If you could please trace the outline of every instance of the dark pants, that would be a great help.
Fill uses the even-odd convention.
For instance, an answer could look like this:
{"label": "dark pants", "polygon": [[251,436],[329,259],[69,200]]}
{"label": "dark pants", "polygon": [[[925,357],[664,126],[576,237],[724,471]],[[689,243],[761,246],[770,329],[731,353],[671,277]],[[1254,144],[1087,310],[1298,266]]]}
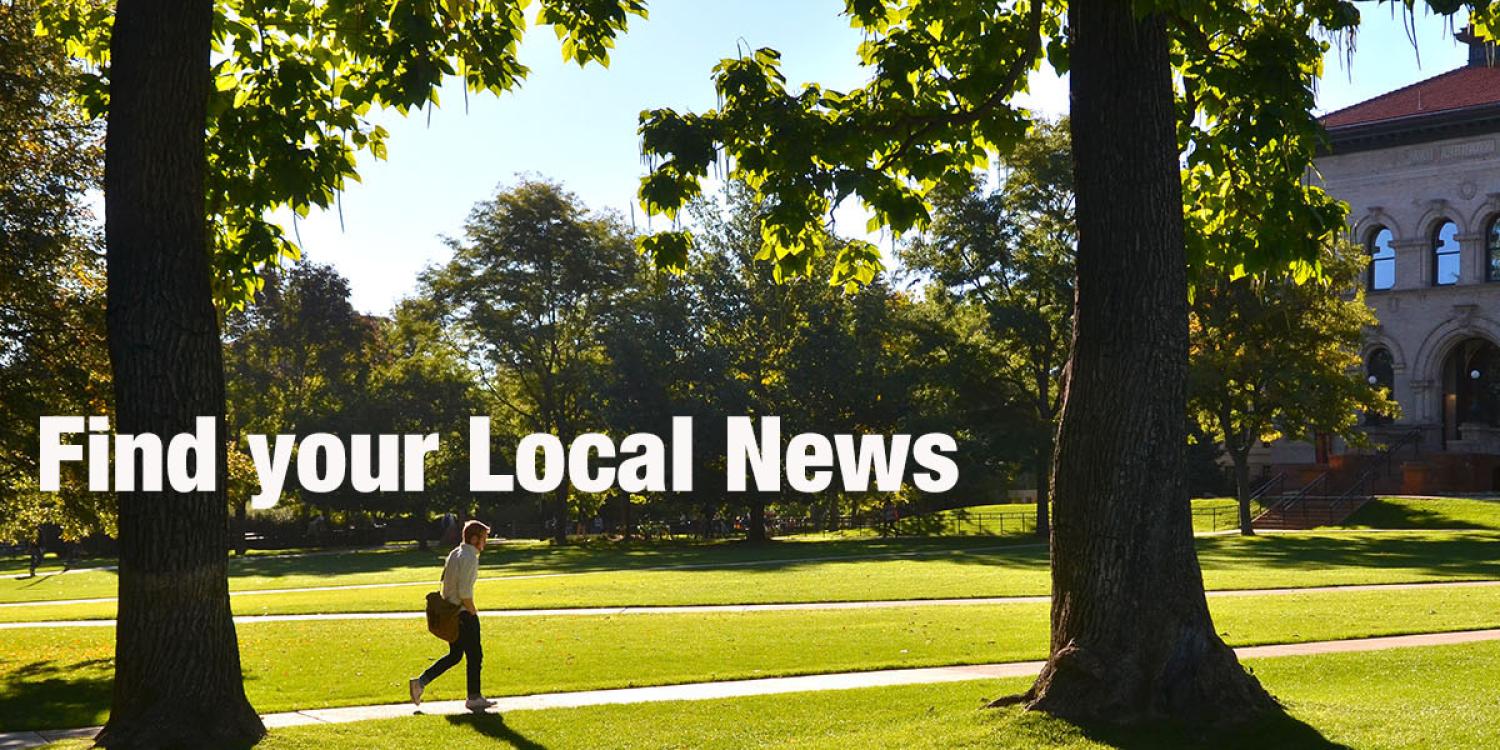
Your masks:
{"label": "dark pants", "polygon": [[483,656],[480,635],[479,619],[465,610],[459,612],[459,638],[451,644],[449,653],[432,664],[419,678],[424,687],[436,678],[457,664],[462,659],[467,659],[467,697],[473,698],[482,696],[480,681]]}

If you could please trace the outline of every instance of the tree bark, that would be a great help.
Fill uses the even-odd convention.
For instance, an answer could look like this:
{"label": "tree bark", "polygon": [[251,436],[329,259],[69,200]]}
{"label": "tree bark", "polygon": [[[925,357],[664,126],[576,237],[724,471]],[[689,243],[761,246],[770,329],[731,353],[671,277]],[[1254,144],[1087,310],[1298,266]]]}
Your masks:
{"label": "tree bark", "polygon": [[235,515],[232,527],[233,533],[234,548],[237,555],[243,557],[247,554],[248,546],[246,537],[247,531],[247,511],[248,499],[241,496],[235,504]]}
{"label": "tree bark", "polygon": [[1038,447],[1034,465],[1037,484],[1036,493],[1036,535],[1044,539],[1050,537],[1050,501],[1052,456],[1054,445],[1049,433],[1049,437],[1045,438]]}
{"label": "tree bark", "polygon": [[1052,395],[1050,387],[1050,357],[1042,357],[1043,366],[1038,369],[1035,375],[1037,394],[1037,413],[1044,430],[1035,455],[1034,470],[1036,484],[1036,536],[1045,539],[1050,538],[1050,501],[1052,460],[1055,447],[1055,414],[1051,407]]}
{"label": "tree bark", "polygon": [[762,543],[768,540],[765,522],[765,514],[767,499],[758,496],[749,501],[749,516],[747,532],[747,541],[754,543]]}
{"label": "tree bark", "polygon": [[1188,329],[1182,207],[1168,38],[1161,15],[1137,17],[1129,0],[1076,0],[1069,4],[1071,113],[1079,238],[1073,346],[1056,449],[1051,547],[1053,584],[1051,656],[1026,698],[1030,707],[1084,724],[1127,725],[1170,719],[1197,726],[1232,723],[1275,709],[1276,704],[1214,632],[1193,542],[1185,463],[1185,403]]}
{"label": "tree bark", "polygon": [[1254,536],[1253,517],[1251,511],[1251,505],[1250,470],[1248,462],[1248,456],[1249,450],[1247,446],[1236,445],[1232,447],[1227,446],[1234,468],[1238,516],[1240,531],[1243,536]]}
{"label": "tree bark", "polygon": [[[210,39],[212,4],[209,0],[119,0],[112,38],[111,102],[106,135],[107,328],[119,432],[170,435],[192,431],[197,416],[213,416],[224,435],[225,395],[217,316],[213,304],[204,199],[206,105],[210,86]],[[245,697],[227,586],[228,518],[224,443],[215,438],[215,492],[119,493],[119,594],[112,710],[96,742],[107,749],[247,747],[264,734],[262,723]]]}
{"label": "tree bark", "polygon": [[555,521],[555,526],[551,540],[558,544],[564,544],[568,541],[570,517],[568,498],[568,482],[564,481],[554,490],[553,507],[553,514]]}

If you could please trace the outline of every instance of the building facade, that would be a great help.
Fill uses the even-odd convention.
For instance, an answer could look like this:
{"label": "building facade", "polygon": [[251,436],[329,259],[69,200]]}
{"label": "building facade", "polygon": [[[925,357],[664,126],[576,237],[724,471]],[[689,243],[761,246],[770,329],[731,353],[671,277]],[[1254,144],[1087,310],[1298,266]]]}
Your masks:
{"label": "building facade", "polygon": [[[1380,322],[1367,332],[1362,357],[1367,379],[1388,388],[1402,410],[1394,421],[1368,416],[1364,428],[1400,462],[1382,490],[1419,493],[1500,491],[1500,70],[1492,50],[1461,35],[1471,45],[1468,65],[1325,116],[1331,151],[1317,160],[1317,177],[1332,195],[1350,204],[1351,237],[1370,254],[1365,297]],[[1353,460],[1341,446],[1320,450],[1303,443],[1272,446],[1261,457],[1267,465],[1326,465],[1335,470]]]}

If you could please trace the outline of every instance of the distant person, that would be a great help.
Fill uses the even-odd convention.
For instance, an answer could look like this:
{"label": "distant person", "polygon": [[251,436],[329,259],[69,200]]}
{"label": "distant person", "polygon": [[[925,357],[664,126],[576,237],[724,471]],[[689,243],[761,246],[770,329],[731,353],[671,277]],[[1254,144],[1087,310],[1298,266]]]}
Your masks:
{"label": "distant person", "polygon": [[43,559],[43,550],[41,542],[39,538],[32,538],[28,543],[29,571],[31,577],[35,577]]}
{"label": "distant person", "polygon": [[459,636],[450,646],[449,653],[435,662],[420,676],[409,681],[409,691],[412,703],[419,706],[425,686],[463,660],[467,660],[467,699],[464,706],[471,711],[482,711],[495,705],[494,701],[483,698],[481,687],[481,669],[483,656],[478,615],[473,599],[479,564],[479,555],[486,545],[489,527],[477,520],[470,520],[462,527],[462,543],[450,552],[445,561],[442,576],[442,595],[447,601],[461,607],[459,614]]}
{"label": "distant person", "polygon": [[461,542],[460,535],[460,530],[461,526],[456,515],[450,511],[443,515],[441,525],[442,532],[440,537],[441,543],[445,546],[456,546]]}
{"label": "distant person", "polygon": [[326,540],[328,529],[328,523],[326,518],[321,512],[310,520],[306,531],[310,544],[317,546],[325,546]]}

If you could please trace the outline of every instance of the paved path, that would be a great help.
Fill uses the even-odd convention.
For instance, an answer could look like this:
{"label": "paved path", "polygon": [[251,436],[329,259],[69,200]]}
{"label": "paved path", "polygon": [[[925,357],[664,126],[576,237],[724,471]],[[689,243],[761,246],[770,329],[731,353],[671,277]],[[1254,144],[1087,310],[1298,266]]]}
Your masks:
{"label": "paved path", "polygon": [[[519,617],[647,615],[652,614],[692,614],[871,609],[955,606],[975,606],[1049,602],[1049,595],[899,600],[740,604],[522,609],[482,610],[481,615],[488,618]],[[1500,587],[1500,580],[1427,582],[1207,591],[1209,598],[1255,596],[1271,596],[1326,593]],[[414,611],[356,612],[301,614],[241,615],[234,618],[237,623],[258,623],[347,620],[403,620],[424,618],[425,613]],[[112,619],[0,622],[0,630],[72,627],[112,627],[116,621]]]}
{"label": "paved path", "polygon": [[[664,686],[542,694],[498,699],[495,713],[590,706],[671,701],[704,700],[789,693],[941,683],[1029,676],[1038,673],[1044,662],[1030,661],[979,665],[886,670],[698,683]],[[1482,642],[1500,640],[1500,629],[1236,648],[1241,659],[1328,654]],[[345,723],[423,715],[455,715],[467,713],[462,701],[428,701],[418,709],[407,703],[306,710],[264,715],[264,722],[269,729],[308,725]],[[61,739],[93,737],[98,727],[53,731],[0,733],[0,750],[23,750]]]}

